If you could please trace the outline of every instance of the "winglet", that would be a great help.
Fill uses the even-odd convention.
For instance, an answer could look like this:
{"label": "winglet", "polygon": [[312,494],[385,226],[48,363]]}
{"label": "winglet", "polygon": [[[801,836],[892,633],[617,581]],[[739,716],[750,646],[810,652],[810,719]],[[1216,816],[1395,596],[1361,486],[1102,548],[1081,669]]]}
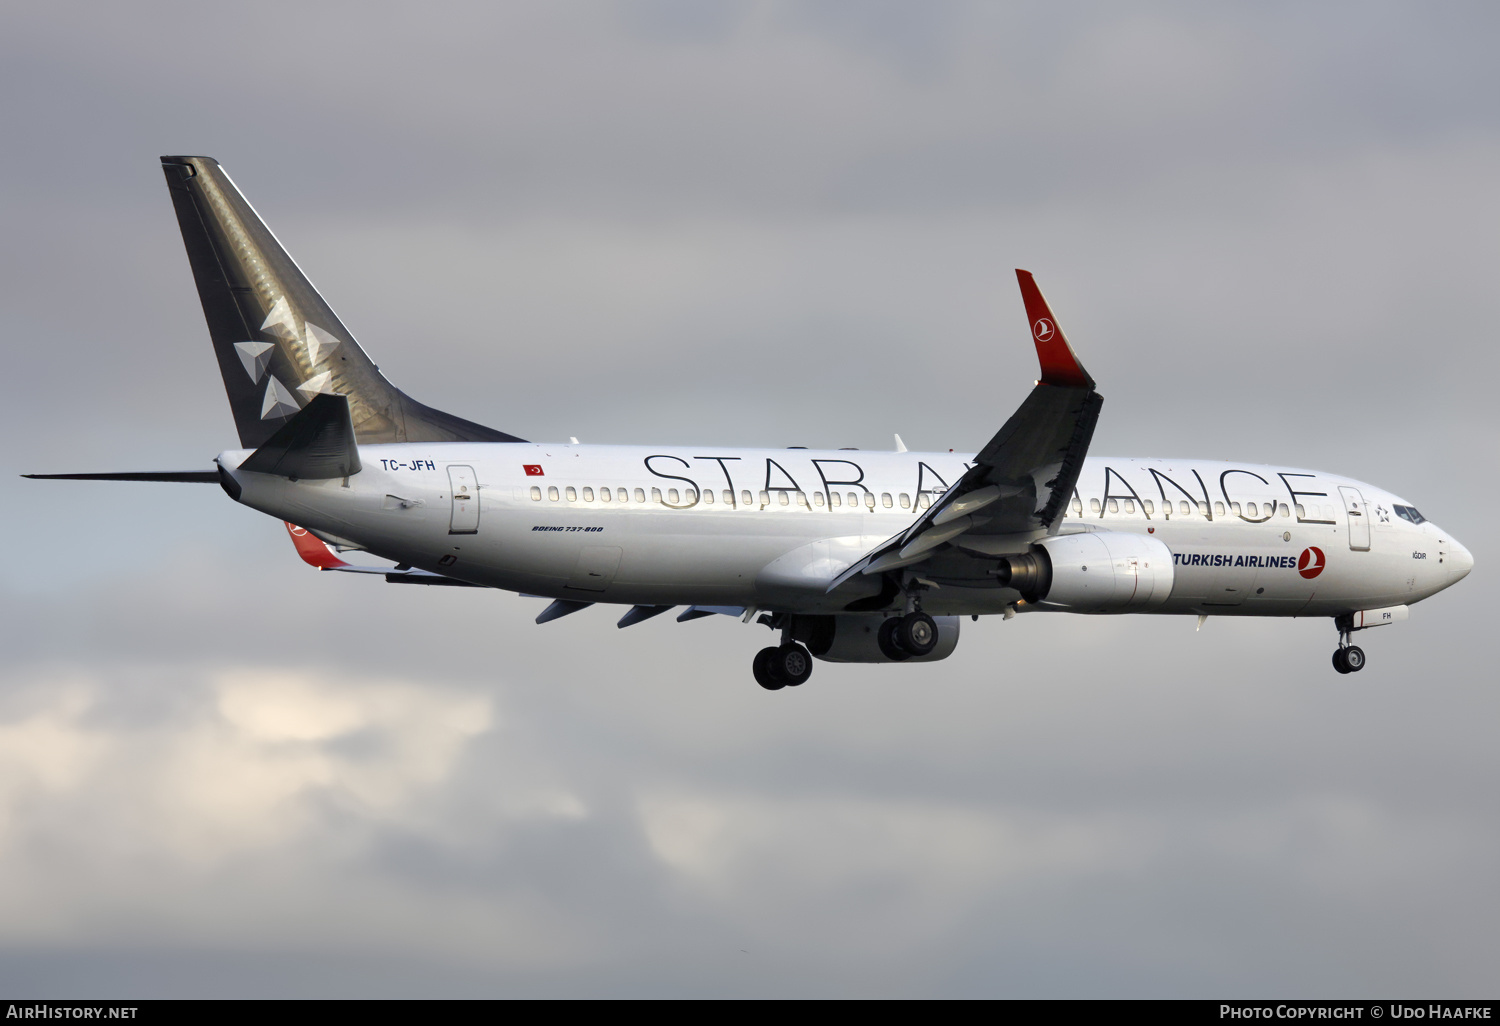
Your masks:
{"label": "winglet", "polygon": [[307,530],[288,521],[283,521],[300,557],[308,564],[320,569],[335,569],[348,566],[346,562],[338,558],[330,547]]}
{"label": "winglet", "polygon": [[1029,271],[1017,269],[1017,275],[1029,323],[1037,351],[1041,368],[1041,382],[1057,386],[1094,389],[1095,383],[1078,360]]}

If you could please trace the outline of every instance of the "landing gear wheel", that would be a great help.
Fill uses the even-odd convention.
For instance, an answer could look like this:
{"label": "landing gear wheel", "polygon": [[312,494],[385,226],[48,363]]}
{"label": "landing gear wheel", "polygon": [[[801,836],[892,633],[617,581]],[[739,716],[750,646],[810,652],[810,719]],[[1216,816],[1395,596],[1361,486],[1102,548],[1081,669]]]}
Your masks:
{"label": "landing gear wheel", "polygon": [[896,621],[898,625],[894,634],[894,639],[901,648],[914,656],[926,656],[936,647],[938,639],[937,627],[933,618],[922,612],[913,612]]}
{"label": "landing gear wheel", "polygon": [[1352,645],[1343,650],[1344,656],[1344,663],[1347,668],[1347,672],[1357,672],[1363,669],[1366,663],[1366,656],[1361,648]]}
{"label": "landing gear wheel", "polygon": [[800,685],[810,678],[812,670],[812,658],[806,649],[795,643],[789,643],[777,649],[771,663],[777,676],[783,680],[787,686],[795,687]]}
{"label": "landing gear wheel", "polygon": [[901,626],[901,618],[886,618],[880,625],[877,636],[878,647],[885,656],[892,661],[898,662],[910,658],[911,653],[900,647],[896,639],[896,632]]}
{"label": "landing gear wheel", "polygon": [[1347,674],[1351,671],[1346,661],[1346,649],[1340,648],[1333,653],[1332,660],[1333,667],[1341,674]]}
{"label": "landing gear wheel", "polygon": [[780,690],[788,683],[775,673],[774,661],[779,653],[779,649],[772,647],[761,649],[755,657],[752,665],[753,673],[758,684],[768,690]]}

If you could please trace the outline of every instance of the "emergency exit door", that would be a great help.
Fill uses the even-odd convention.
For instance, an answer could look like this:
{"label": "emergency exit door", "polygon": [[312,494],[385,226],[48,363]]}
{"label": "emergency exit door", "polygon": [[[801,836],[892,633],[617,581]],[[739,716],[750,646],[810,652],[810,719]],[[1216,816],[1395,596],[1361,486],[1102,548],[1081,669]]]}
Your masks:
{"label": "emergency exit door", "polygon": [[477,480],[473,468],[469,466],[454,465],[447,467],[450,484],[452,509],[449,534],[473,534],[478,532],[480,509]]}
{"label": "emergency exit door", "polygon": [[1361,493],[1354,487],[1341,486],[1339,490],[1344,502],[1348,529],[1349,547],[1356,551],[1368,551],[1370,547],[1370,528],[1368,512]]}

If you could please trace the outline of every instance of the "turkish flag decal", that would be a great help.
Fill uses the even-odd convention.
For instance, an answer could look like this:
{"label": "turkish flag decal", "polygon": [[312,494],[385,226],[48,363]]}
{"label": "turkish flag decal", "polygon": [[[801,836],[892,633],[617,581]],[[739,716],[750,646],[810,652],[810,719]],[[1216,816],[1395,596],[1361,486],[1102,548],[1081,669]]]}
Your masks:
{"label": "turkish flag decal", "polygon": [[544,476],[544,472],[541,465],[523,465],[526,476]]}

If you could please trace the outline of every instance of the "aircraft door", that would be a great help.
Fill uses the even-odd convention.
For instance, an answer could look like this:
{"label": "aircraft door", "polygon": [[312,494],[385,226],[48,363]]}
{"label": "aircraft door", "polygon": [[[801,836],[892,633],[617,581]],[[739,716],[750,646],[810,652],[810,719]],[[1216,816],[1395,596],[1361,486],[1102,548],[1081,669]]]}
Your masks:
{"label": "aircraft door", "polygon": [[1345,507],[1350,549],[1356,551],[1369,551],[1371,534],[1367,507],[1361,493],[1354,487],[1340,486],[1339,490]]}
{"label": "aircraft door", "polygon": [[479,490],[474,470],[471,466],[452,465],[447,468],[451,488],[452,506],[449,534],[475,534],[478,530],[480,513]]}

